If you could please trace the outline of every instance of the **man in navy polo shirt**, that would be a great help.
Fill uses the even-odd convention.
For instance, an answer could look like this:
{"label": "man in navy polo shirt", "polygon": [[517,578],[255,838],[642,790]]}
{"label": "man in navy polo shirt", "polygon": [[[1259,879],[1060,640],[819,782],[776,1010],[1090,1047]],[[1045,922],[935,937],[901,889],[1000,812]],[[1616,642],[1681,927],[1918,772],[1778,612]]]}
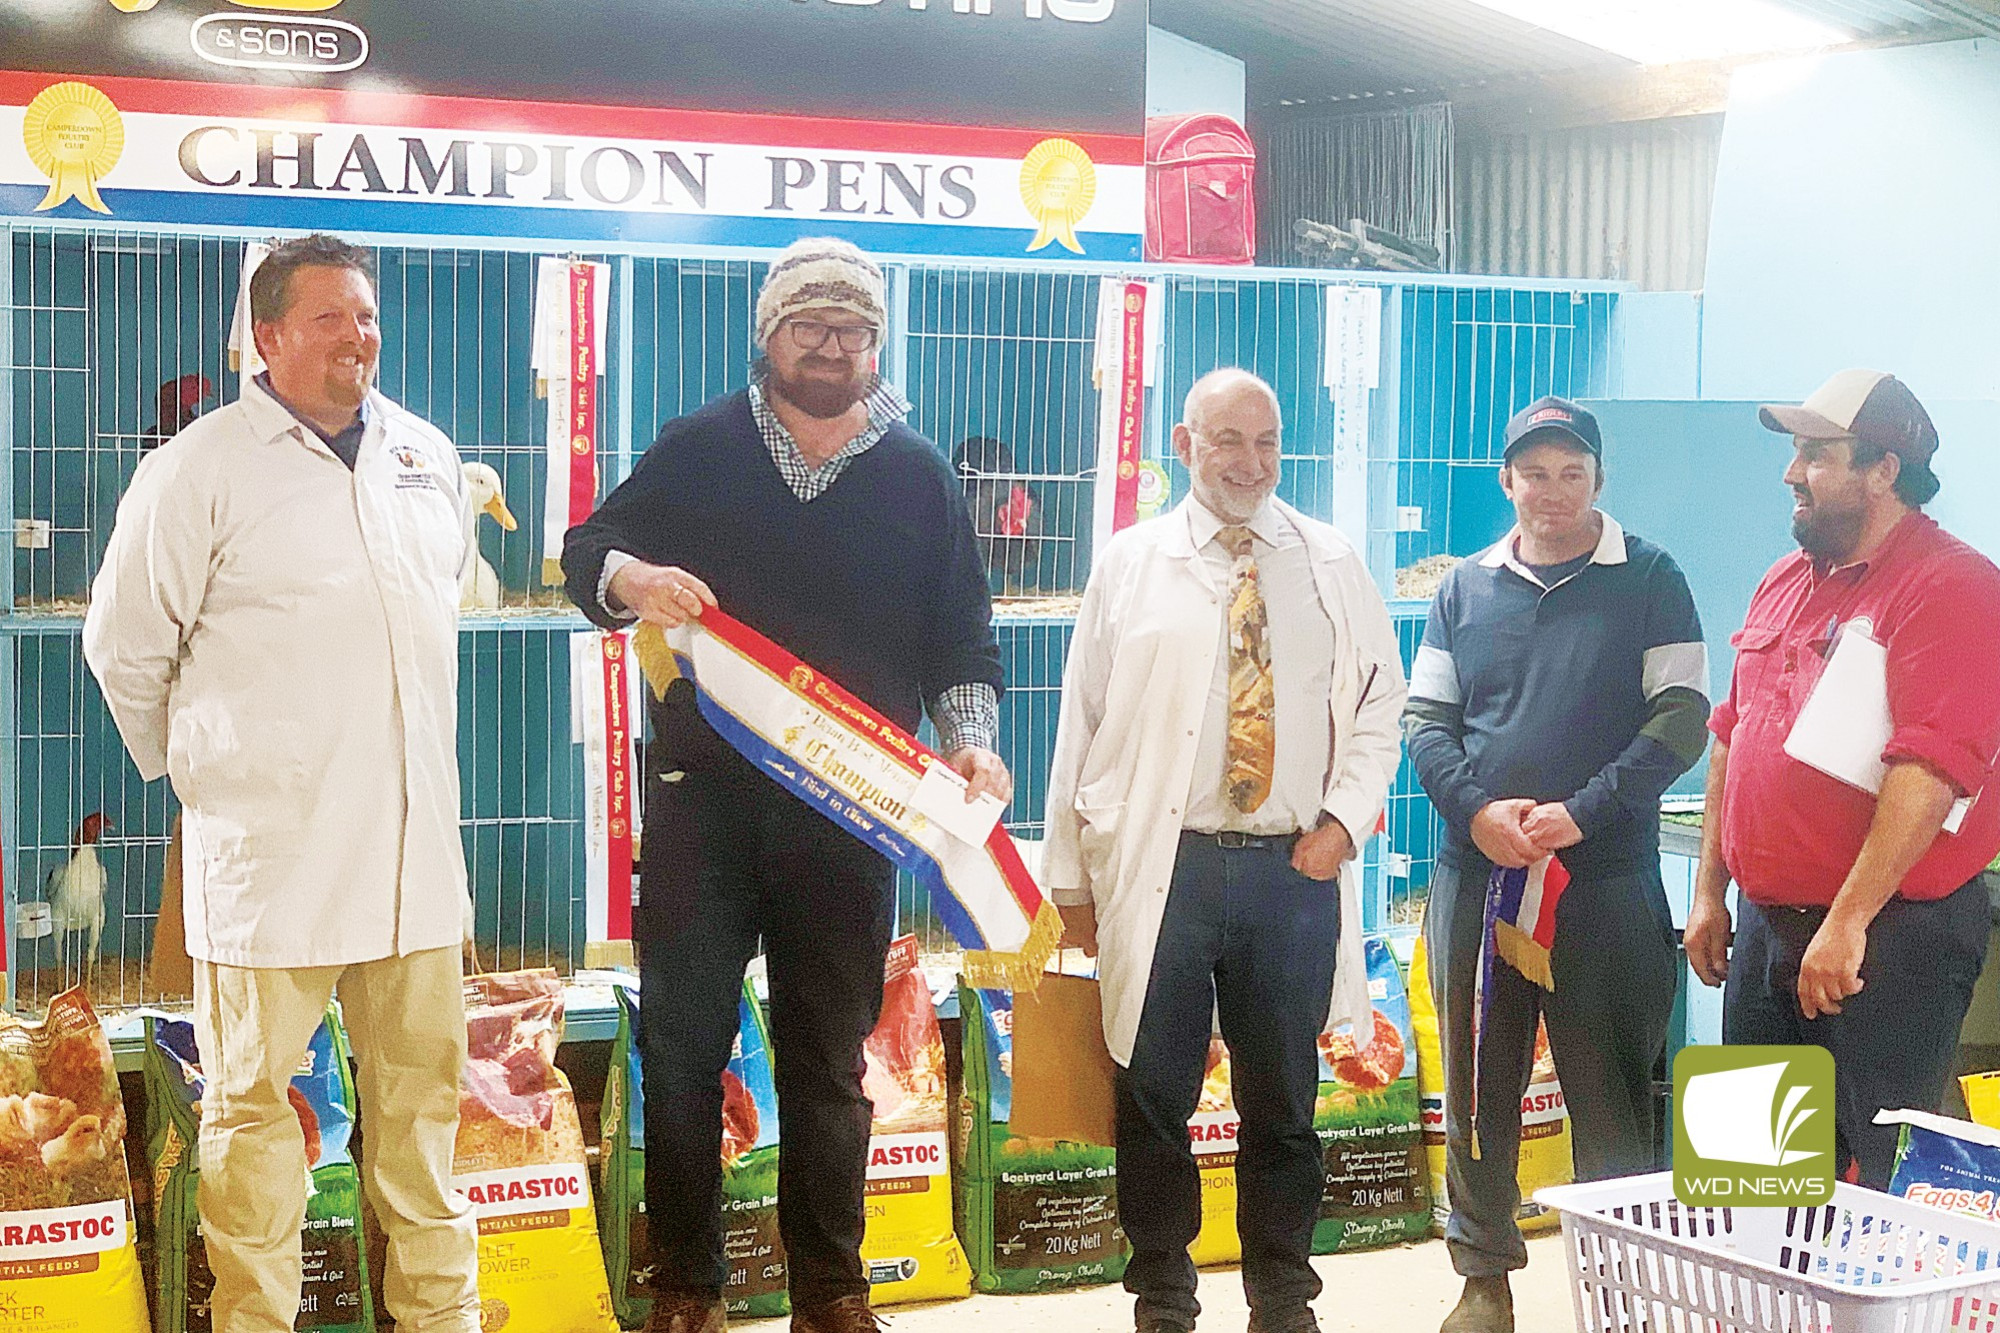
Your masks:
{"label": "man in navy polo shirt", "polygon": [[[1425,931],[1445,1053],[1450,1253],[1466,1288],[1443,1333],[1505,1333],[1514,1327],[1507,1274],[1528,1262],[1516,1221],[1520,1102],[1531,1071],[1538,1018],[1544,1019],[1574,1126],[1577,1177],[1596,1179],[1654,1169],[1657,1139],[1651,1088],[1676,991],[1674,938],[1659,867],[1659,798],[1702,754],[1708,710],[1706,652],[1690,590],[1673,558],[1594,507],[1604,482],[1600,428],[1588,410],[1549,396],[1527,406],[1508,423],[1500,479],[1518,523],[1499,543],[1453,570],[1437,594],[1413,669],[1405,729],[1410,756],[1447,829],[1431,884]],[[1494,967],[1479,1048],[1478,1156],[1472,1145],[1473,995],[1483,936],[1485,889],[1494,866],[1527,867],[1556,852],[1572,879],[1557,908],[1550,992],[1503,963]]]}

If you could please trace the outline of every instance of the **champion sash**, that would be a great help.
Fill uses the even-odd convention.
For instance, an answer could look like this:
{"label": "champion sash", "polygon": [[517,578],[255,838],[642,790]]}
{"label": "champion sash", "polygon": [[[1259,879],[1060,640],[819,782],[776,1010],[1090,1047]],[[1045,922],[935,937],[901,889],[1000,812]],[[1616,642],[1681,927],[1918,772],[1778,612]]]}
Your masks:
{"label": "champion sash", "polygon": [[632,653],[658,697],[675,677],[693,682],[702,716],[753,765],[853,836],[913,875],[928,892],[933,908],[964,950],[963,976],[969,986],[1033,991],[1062,934],[1059,914],[1038,889],[1005,828],[996,824],[982,845],[971,844],[948,832],[918,809],[917,787],[929,767],[945,761],[900,727],[758,632],[713,608],[695,622],[671,632],[647,623],[634,632]]}
{"label": "champion sash", "polygon": [[1557,856],[1549,855],[1525,868],[1495,867],[1489,877],[1484,905],[1480,953],[1473,1000],[1473,1042],[1471,1115],[1473,1156],[1481,1154],[1477,1128],[1482,1040],[1491,1010],[1494,968],[1503,961],[1545,990],[1555,990],[1550,960],[1554,943],[1557,905],[1571,878]]}

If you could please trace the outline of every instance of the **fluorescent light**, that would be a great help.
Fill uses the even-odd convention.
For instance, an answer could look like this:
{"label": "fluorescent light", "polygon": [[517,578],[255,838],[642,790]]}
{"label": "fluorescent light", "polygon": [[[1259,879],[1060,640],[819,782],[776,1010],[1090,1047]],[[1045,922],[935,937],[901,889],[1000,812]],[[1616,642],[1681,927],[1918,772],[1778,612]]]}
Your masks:
{"label": "fluorescent light", "polygon": [[1855,35],[1786,10],[1765,0],[1476,0],[1484,7],[1646,65],[1811,50],[1853,41]]}

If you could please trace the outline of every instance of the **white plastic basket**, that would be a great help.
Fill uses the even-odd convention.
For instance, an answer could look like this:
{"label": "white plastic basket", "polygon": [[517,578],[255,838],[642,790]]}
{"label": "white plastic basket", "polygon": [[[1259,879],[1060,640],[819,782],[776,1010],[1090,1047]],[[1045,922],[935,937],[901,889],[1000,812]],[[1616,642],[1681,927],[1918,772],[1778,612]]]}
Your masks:
{"label": "white plastic basket", "polygon": [[1858,1187],[1837,1183],[1832,1203],[1818,1207],[1686,1207],[1674,1199],[1671,1172],[1539,1190],[1535,1200],[1560,1212],[1578,1333],[2000,1333],[2000,1224],[1952,1214]]}

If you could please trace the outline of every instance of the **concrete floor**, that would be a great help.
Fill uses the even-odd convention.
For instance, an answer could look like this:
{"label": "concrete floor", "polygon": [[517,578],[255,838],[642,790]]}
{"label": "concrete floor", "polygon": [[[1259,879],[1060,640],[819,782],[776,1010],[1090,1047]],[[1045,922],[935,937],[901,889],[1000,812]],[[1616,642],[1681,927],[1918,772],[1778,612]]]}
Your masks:
{"label": "concrete floor", "polygon": [[[1316,1259],[1327,1288],[1315,1306],[1324,1333],[1432,1333],[1456,1300],[1460,1287],[1442,1242],[1433,1242]],[[1058,1294],[1024,1297],[974,1296],[971,1300],[884,1310],[892,1333],[1129,1333],[1133,1326],[1131,1298],[1117,1285]],[[1514,1279],[1517,1333],[1567,1333],[1575,1326],[1559,1234],[1529,1240],[1530,1267]],[[1247,1315],[1239,1277],[1235,1269],[1215,1269],[1201,1274],[1202,1333],[1242,1333]]]}

